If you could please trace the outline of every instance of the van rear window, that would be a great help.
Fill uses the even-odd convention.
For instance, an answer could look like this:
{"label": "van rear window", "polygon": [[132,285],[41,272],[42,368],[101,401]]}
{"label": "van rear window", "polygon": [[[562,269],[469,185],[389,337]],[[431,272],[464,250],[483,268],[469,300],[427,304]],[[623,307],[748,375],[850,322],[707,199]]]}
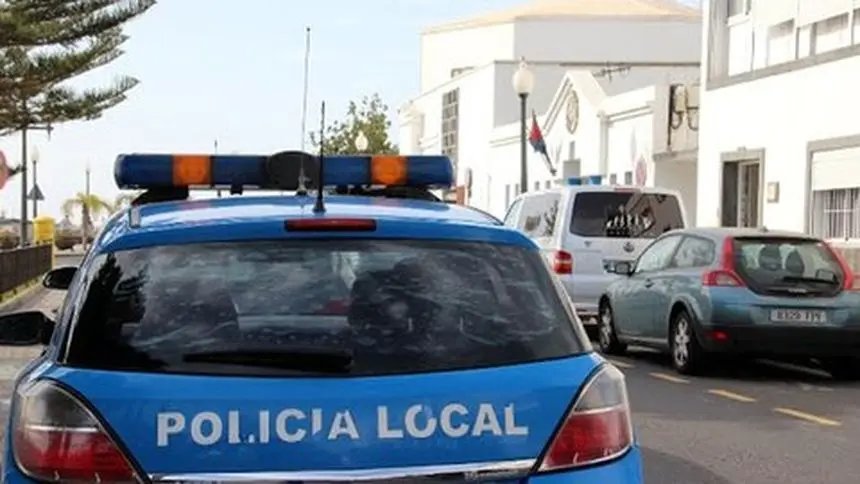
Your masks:
{"label": "van rear window", "polygon": [[88,273],[89,285],[68,346],[67,361],[72,366],[101,369],[152,372],[261,375],[377,375],[484,367],[557,358],[582,352],[587,345],[538,252],[514,246],[461,242],[373,240],[306,240],[162,246],[99,255]]}
{"label": "van rear window", "polygon": [[570,229],[571,233],[585,237],[636,238],[655,238],[667,231],[684,228],[684,222],[678,199],[673,195],[645,193],[634,191],[614,191],[610,192],[581,192],[576,195],[573,208]]}

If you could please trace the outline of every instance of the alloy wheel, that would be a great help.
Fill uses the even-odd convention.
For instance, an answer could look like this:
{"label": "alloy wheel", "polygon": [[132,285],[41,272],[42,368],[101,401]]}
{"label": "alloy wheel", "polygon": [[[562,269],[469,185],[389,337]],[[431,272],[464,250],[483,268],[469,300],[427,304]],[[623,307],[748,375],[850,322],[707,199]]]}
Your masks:
{"label": "alloy wheel", "polygon": [[689,363],[691,338],[690,333],[690,326],[688,320],[683,317],[679,317],[675,324],[675,329],[673,337],[673,357],[676,368],[683,368]]}
{"label": "alloy wheel", "polygon": [[599,322],[599,331],[598,335],[599,343],[602,349],[608,349],[611,345],[613,332],[612,321],[612,315],[611,311],[608,307],[604,307],[601,311]]}

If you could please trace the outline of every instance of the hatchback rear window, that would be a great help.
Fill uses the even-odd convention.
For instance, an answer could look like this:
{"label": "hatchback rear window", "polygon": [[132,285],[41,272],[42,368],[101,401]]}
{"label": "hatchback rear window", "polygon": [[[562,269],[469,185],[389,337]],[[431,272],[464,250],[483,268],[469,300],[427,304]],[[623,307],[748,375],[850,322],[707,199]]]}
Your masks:
{"label": "hatchback rear window", "polygon": [[651,239],[671,230],[684,228],[684,221],[678,199],[674,195],[663,194],[643,193],[639,191],[619,191],[608,192],[581,192],[576,195],[573,208],[570,229],[573,234],[586,237],[644,238]]}
{"label": "hatchback rear window", "polygon": [[823,242],[812,239],[799,239],[779,237],[736,238],[733,243],[735,256],[735,266],[739,276],[754,290],[761,293],[787,293],[796,294],[805,293],[819,295],[839,292],[845,275],[837,259],[831,251]]}
{"label": "hatchback rear window", "polygon": [[275,241],[166,246],[124,251],[99,256],[89,273],[85,296],[66,355],[69,364],[80,367],[156,372],[274,375],[376,375],[473,368],[552,359],[580,353],[586,345],[538,252],[517,247],[478,243],[377,240]]}

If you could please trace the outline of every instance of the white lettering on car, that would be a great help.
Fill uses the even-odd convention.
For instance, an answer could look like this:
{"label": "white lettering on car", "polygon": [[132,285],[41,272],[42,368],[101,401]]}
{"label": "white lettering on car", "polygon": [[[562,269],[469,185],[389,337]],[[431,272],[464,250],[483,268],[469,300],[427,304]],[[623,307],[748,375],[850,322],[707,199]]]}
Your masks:
{"label": "white lettering on car", "polygon": [[156,443],[158,447],[168,447],[174,438],[182,438],[183,433],[195,445],[208,446],[224,443],[230,445],[253,444],[269,444],[274,436],[276,442],[295,444],[314,438],[323,438],[329,441],[362,439],[362,430],[375,429],[375,438],[385,440],[443,438],[459,439],[469,436],[522,437],[530,435],[528,426],[518,424],[515,403],[508,404],[501,408],[487,402],[471,406],[453,401],[439,408],[421,404],[414,404],[398,412],[392,412],[388,405],[378,406],[375,410],[376,423],[356,421],[354,410],[346,409],[327,410],[319,408],[306,409],[284,408],[275,411],[262,409],[247,415],[237,409],[220,413],[212,411],[185,413],[174,411],[158,413],[156,417]]}

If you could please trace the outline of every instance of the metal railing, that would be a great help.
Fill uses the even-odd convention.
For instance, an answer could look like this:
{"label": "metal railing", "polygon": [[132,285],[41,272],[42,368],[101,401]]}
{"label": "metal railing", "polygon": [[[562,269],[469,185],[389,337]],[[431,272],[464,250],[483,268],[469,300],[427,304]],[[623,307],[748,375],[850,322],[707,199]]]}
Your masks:
{"label": "metal railing", "polygon": [[53,268],[53,248],[50,243],[26,247],[4,250],[0,250],[0,293],[4,293],[40,277]]}

